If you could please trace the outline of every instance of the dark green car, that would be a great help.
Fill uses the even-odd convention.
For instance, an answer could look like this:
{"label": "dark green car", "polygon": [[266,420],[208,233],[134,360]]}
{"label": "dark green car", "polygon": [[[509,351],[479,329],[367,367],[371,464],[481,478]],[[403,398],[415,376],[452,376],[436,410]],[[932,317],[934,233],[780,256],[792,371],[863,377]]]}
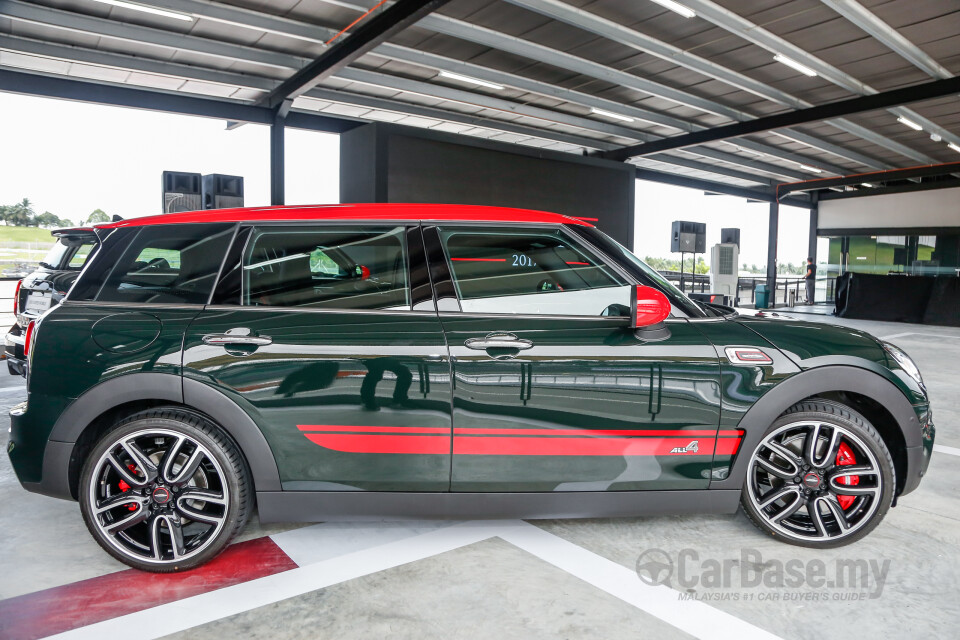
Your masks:
{"label": "dark green car", "polygon": [[584,221],[553,214],[485,207],[426,205],[346,205],[226,210],[126,220],[97,227],[101,244],[64,301],[28,327],[28,402],[13,408],[9,457],[27,490],[78,501],[91,534],[110,554],[133,567],[160,572],[193,568],[220,552],[257,507],[261,521],[423,517],[583,517],[695,512],[733,513],[739,505],[762,530],[789,543],[822,548],[848,543],[870,532],[899,497],[916,488],[929,462],[935,436],[927,394],[915,364],[897,348],[853,329],[752,315],[693,302],[617,243]]}

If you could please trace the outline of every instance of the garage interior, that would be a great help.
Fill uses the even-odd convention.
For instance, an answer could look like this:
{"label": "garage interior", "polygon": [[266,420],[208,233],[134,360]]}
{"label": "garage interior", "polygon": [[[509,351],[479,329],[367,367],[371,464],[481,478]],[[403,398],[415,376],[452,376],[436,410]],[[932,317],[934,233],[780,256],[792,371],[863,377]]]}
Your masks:
{"label": "garage interior", "polygon": [[[643,179],[768,204],[767,287],[777,290],[777,229],[783,204],[810,210],[809,249],[816,262],[818,239],[829,238],[829,261],[848,284],[838,304],[785,310],[815,322],[839,323],[893,341],[918,361],[936,408],[939,436],[928,476],[917,491],[891,511],[884,526],[856,545],[819,553],[824,559],[890,563],[885,585],[866,597],[837,589],[762,585],[750,590],[678,590],[637,581],[638,556],[652,548],[674,557],[686,548],[746,571],[745,546],[767,559],[808,561],[813,552],[760,537],[741,514],[570,521],[417,522],[373,524],[259,525],[255,517],[235,546],[214,563],[185,576],[146,576],[109,559],[86,534],[77,505],[23,492],[5,456],[0,456],[0,525],[9,537],[0,554],[0,637],[200,637],[295,637],[713,637],[804,638],[878,634],[896,638],[947,634],[960,615],[956,594],[960,540],[960,382],[960,111],[960,5],[940,0],[448,0],[232,0],[141,0],[0,0],[0,91],[218,119],[229,127],[268,126],[270,167],[272,204],[285,204],[284,132],[291,128],[341,134],[341,201],[403,201],[522,206],[586,217],[628,246],[643,229],[643,203],[634,201],[633,183]],[[0,381],[2,413],[27,397],[21,377]],[[526,177],[495,193],[488,187],[517,172]],[[440,146],[454,161],[437,163]]]}

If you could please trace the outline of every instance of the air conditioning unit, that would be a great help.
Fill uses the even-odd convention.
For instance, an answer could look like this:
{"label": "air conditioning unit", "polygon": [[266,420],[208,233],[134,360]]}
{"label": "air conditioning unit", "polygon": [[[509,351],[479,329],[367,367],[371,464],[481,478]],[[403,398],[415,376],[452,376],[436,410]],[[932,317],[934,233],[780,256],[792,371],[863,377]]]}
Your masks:
{"label": "air conditioning unit", "polygon": [[710,276],[711,293],[725,295],[733,299],[737,298],[739,249],[738,245],[733,243],[715,244],[711,249]]}

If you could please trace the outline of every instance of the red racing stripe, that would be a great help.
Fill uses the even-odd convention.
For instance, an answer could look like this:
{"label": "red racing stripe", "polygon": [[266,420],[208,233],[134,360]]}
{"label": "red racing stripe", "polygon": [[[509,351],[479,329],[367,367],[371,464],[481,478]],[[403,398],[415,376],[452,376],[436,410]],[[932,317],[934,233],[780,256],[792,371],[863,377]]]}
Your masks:
{"label": "red racing stripe", "polygon": [[[298,566],[268,536],[232,545],[204,566],[187,572],[167,574],[151,574],[129,569],[0,601],[0,638],[27,640],[45,637],[248,581],[290,570]],[[131,630],[131,637],[137,637],[137,630]]]}
{"label": "red racing stripe", "polygon": [[697,453],[687,451],[672,453],[672,449],[683,449],[691,442],[691,438],[581,438],[499,437],[495,436],[479,437],[465,437],[459,436],[454,438],[454,455],[537,455],[560,456],[620,456],[713,455],[714,439],[699,439]]}
{"label": "red racing stripe", "polygon": [[398,454],[450,454],[450,438],[446,435],[441,436],[429,435],[395,435],[349,434],[310,433],[305,435],[311,441],[325,448],[343,452],[355,453]]}

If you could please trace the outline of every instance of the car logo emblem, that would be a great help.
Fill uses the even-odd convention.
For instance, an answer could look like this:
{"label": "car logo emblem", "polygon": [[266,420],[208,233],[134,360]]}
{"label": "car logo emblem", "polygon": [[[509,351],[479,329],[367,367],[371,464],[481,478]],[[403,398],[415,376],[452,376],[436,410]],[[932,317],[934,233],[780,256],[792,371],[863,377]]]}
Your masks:
{"label": "car logo emblem", "polygon": [[170,494],[167,489],[162,487],[158,487],[153,491],[152,496],[154,502],[159,504],[163,504],[170,500]]}
{"label": "car logo emblem", "polygon": [[819,487],[821,482],[820,478],[817,474],[813,473],[809,473],[804,476],[803,481],[804,485],[811,489],[815,489]]}
{"label": "car logo emblem", "polygon": [[698,453],[698,440],[694,440],[684,447],[676,447],[671,450],[670,453]]}

